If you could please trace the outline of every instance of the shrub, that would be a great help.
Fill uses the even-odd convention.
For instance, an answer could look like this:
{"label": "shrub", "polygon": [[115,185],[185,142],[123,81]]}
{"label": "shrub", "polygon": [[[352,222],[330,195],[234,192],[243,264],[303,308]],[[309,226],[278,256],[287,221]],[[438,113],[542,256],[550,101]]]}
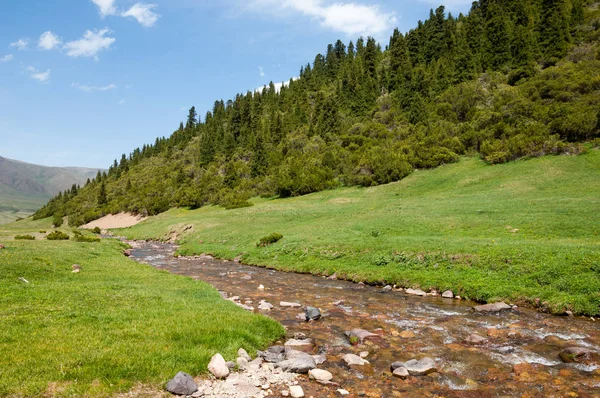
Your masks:
{"label": "shrub", "polygon": [[56,229],[57,228],[63,225],[64,220],[62,219],[64,218],[58,215],[55,215],[53,218],[53,225]]}
{"label": "shrub", "polygon": [[42,230],[40,230],[39,232],[40,234],[44,234],[48,231]]}
{"label": "shrub", "polygon": [[89,236],[84,236],[80,234],[78,235],[76,235],[73,240],[76,242],[82,242],[89,243],[100,242],[101,239],[99,237]]}
{"label": "shrub", "polygon": [[101,229],[99,227],[95,227],[92,231],[94,234],[99,234],[97,235],[101,234]]}
{"label": "shrub", "polygon": [[30,235],[17,235],[16,237],[15,235],[15,240],[35,240],[35,237]]}
{"label": "shrub", "polygon": [[54,231],[47,236],[47,240],[57,241],[62,240],[70,240],[69,235],[60,231]]}
{"label": "shrub", "polygon": [[257,247],[265,247],[273,244],[277,242],[283,238],[283,235],[282,235],[278,233],[273,233],[269,235],[261,238],[259,244],[258,242]]}

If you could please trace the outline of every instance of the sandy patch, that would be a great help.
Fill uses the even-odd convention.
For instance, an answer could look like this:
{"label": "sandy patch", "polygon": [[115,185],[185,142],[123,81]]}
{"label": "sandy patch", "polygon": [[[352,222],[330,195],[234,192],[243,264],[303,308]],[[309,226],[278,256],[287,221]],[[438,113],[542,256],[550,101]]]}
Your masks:
{"label": "sandy patch", "polygon": [[108,215],[99,219],[82,226],[82,228],[87,229],[93,229],[97,227],[101,229],[108,229],[125,228],[133,226],[147,219],[148,218],[139,215],[135,215],[127,213],[120,213],[115,215]]}

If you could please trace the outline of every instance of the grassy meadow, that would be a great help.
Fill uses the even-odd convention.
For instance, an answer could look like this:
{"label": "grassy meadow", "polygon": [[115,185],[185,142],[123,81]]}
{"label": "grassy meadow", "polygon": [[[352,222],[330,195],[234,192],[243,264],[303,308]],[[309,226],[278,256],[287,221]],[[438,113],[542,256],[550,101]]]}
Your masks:
{"label": "grassy meadow", "polygon": [[[231,259],[241,255],[244,262],[284,270],[330,275],[334,273],[347,279],[375,283],[393,283],[409,287],[452,289],[456,294],[481,301],[508,300],[513,302],[533,304],[537,300],[549,311],[560,313],[571,310],[579,314],[600,315],[600,151],[592,150],[581,156],[551,156],[490,166],[476,158],[463,158],[460,162],[432,170],[418,171],[400,182],[380,187],[339,189],[288,199],[253,199],[254,207],[228,211],[216,206],[197,210],[173,209],[134,227],[118,231],[132,239],[165,238],[185,225],[194,224],[194,233],[180,237],[182,255],[209,253]],[[285,236],[280,242],[267,247],[257,247],[258,239],[275,232]]]}
{"label": "grassy meadow", "polygon": [[[220,351],[227,359],[234,359],[239,346],[251,351],[264,347],[284,333],[282,327],[273,320],[252,314],[221,298],[217,291],[208,284],[154,269],[122,256],[124,245],[115,240],[104,240],[98,243],[54,242],[39,239],[52,230],[48,220],[32,221],[27,220],[0,227],[0,242],[6,246],[0,255],[0,396],[19,397],[62,396],[69,397],[108,396],[127,391],[141,384],[160,391],[165,383],[180,370],[194,375],[204,373],[210,357]],[[37,237],[36,241],[13,241],[13,237],[20,234],[31,234]],[[79,264],[84,269],[78,274],[72,273],[72,264]]]}

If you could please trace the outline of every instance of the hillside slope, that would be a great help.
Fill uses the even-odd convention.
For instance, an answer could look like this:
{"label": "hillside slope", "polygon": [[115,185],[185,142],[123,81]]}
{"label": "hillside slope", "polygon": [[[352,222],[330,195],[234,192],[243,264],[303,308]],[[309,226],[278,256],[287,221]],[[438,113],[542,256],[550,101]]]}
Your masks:
{"label": "hillside slope", "polygon": [[[192,223],[194,234],[182,237],[182,253],[187,255],[207,253],[230,259],[241,256],[244,262],[286,270],[331,275],[359,281],[443,290],[451,289],[457,294],[482,301],[505,300],[539,306],[556,313],[563,313],[567,310],[590,315],[600,315],[600,150],[593,150],[581,156],[554,156],[490,166],[476,158],[463,158],[460,162],[433,170],[419,171],[399,182],[372,188],[347,188],[322,192],[295,198],[271,200],[254,198],[254,207],[229,211],[219,207],[208,207],[197,210],[174,209],[119,233],[135,239],[166,238]],[[280,242],[268,247],[257,247],[258,239],[275,232],[285,236]]]}
{"label": "hillside slope", "polygon": [[6,158],[0,156],[0,224],[12,221],[19,217],[25,217],[33,213],[42,206],[52,197],[65,190],[72,188],[73,184],[84,185],[88,180],[96,177],[98,169],[67,167],[48,167],[31,164]]}

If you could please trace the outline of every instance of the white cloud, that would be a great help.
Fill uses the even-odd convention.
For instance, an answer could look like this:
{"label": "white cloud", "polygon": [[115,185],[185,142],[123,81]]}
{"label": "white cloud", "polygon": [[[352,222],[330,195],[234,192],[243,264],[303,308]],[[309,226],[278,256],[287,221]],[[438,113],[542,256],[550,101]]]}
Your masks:
{"label": "white cloud", "polygon": [[26,39],[19,39],[18,41],[11,43],[10,42],[10,47],[15,47],[19,50],[24,50],[27,48],[28,44],[28,40]]}
{"label": "white cloud", "polygon": [[265,76],[265,74],[264,70],[262,66],[258,66],[260,76],[263,77]]}
{"label": "white cloud", "polygon": [[83,91],[88,92],[98,91],[102,92],[112,90],[117,88],[119,87],[115,84],[111,84],[104,86],[95,86],[84,84],[85,85],[78,84],[80,83],[73,82],[71,86],[72,88],[76,88]]}
{"label": "white cloud", "polygon": [[51,70],[49,69],[44,72],[42,72],[38,71],[35,67],[31,66],[30,66],[25,69],[30,73],[30,77],[40,82],[45,83],[49,80],[51,74]]}
{"label": "white cloud", "polygon": [[[290,82],[288,81],[284,82],[274,83],[275,90],[278,94],[279,93],[282,87],[288,87]],[[269,85],[265,85],[265,86],[258,87],[255,91],[255,92],[262,93],[263,89],[269,89]],[[294,77],[290,80],[296,81],[300,79],[300,77]]]}
{"label": "white cloud", "polygon": [[152,27],[156,22],[159,19],[160,15],[152,11],[152,10],[158,6],[156,4],[152,4],[136,3],[127,11],[122,13],[121,16],[126,17],[132,17],[138,21],[142,25],[146,27]]}
{"label": "white cloud", "polygon": [[117,11],[115,5],[114,6],[115,0],[91,0],[92,2],[98,6],[100,13],[102,17],[109,15],[115,15]]}
{"label": "white cloud", "polygon": [[11,61],[14,58],[12,54],[9,54],[1,58],[0,59],[0,63],[3,63]]}
{"label": "white cloud", "polygon": [[378,5],[366,5],[353,2],[327,4],[322,0],[254,0],[252,8],[266,12],[273,12],[273,10],[298,12],[316,20],[324,27],[337,31],[342,32],[349,36],[364,35],[370,35],[377,36],[388,33],[397,23],[397,19],[394,13],[382,11]]}
{"label": "white cloud", "polygon": [[51,50],[54,48],[59,46],[62,42],[62,40],[52,32],[51,31],[47,31],[40,36],[38,45],[40,49],[47,50]]}
{"label": "white cloud", "polygon": [[71,57],[93,57],[98,60],[98,53],[104,50],[108,50],[117,39],[105,36],[110,33],[110,29],[103,29],[99,31],[92,31],[88,30],[81,39],[66,43],[64,47],[67,49],[67,55]]}

